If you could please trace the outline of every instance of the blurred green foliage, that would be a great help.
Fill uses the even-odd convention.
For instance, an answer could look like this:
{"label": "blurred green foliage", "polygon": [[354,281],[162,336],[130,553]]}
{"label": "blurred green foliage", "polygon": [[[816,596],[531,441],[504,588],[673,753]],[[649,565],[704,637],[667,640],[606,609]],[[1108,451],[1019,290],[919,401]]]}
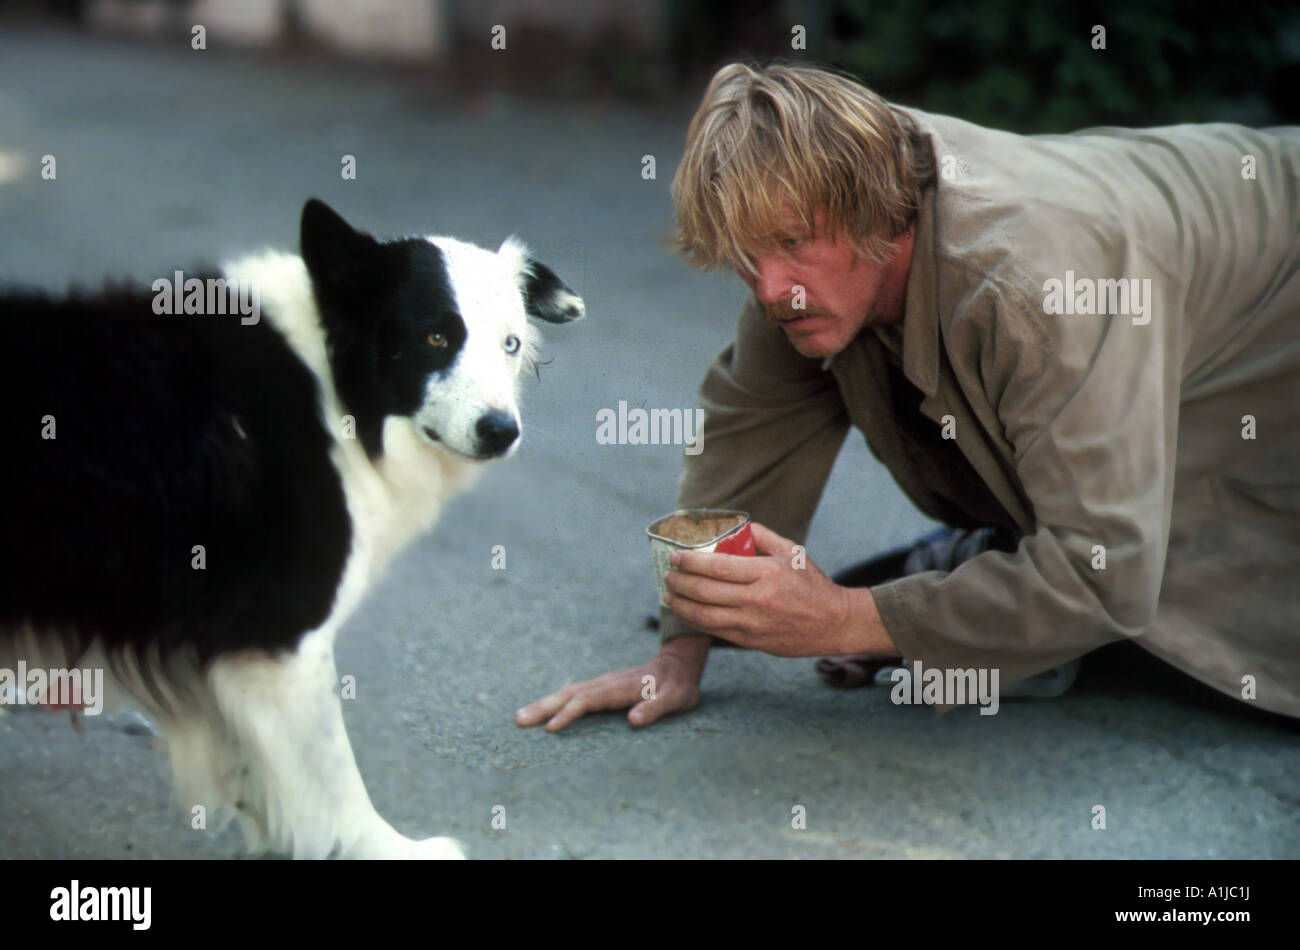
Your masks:
{"label": "blurred green foliage", "polygon": [[[1300,3],[1157,1],[1104,4],[1039,3],[1008,0],[799,0],[753,3],[740,42],[729,42],[715,15],[732,4],[695,4],[670,0],[673,33],[687,31],[694,46],[674,38],[675,48],[693,51],[698,63],[706,45],[713,64],[746,56],[824,63],[845,69],[891,100],[1017,132],[1061,132],[1099,124],[1138,126],[1189,122],[1232,121],[1261,125],[1300,122],[1295,106],[1300,84]],[[789,41],[791,23],[807,24],[807,51],[792,51]],[[1105,49],[1094,48],[1094,26],[1105,27]]]}
{"label": "blurred green foliage", "polygon": [[[830,6],[828,47],[834,59],[891,98],[909,97],[921,108],[1022,132],[1064,131],[1094,124],[1143,125],[1223,119],[1275,120],[1286,106],[1285,72],[1295,83],[1294,55],[1286,38],[1300,39],[1300,7],[1282,2],[1268,6],[1165,2],[1116,5],[1108,12],[1082,5],[1049,5],[998,0],[920,4],[906,0],[835,0]],[[1095,26],[1105,27],[1105,49],[1094,49]]]}

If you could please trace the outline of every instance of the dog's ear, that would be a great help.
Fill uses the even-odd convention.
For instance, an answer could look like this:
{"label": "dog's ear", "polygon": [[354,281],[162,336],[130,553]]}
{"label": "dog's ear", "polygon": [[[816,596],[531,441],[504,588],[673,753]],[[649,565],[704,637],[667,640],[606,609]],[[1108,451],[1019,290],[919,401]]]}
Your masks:
{"label": "dog's ear", "polygon": [[300,224],[300,241],[301,255],[314,282],[326,286],[335,286],[348,282],[357,275],[368,254],[377,244],[374,238],[353,228],[339,215],[321,200],[312,197],[304,204]]}
{"label": "dog's ear", "polygon": [[585,305],[582,299],[557,276],[549,267],[532,257],[525,246],[514,238],[509,238],[502,246],[499,253],[509,259],[515,271],[524,303],[526,314],[551,323],[566,323],[582,318],[585,313]]}

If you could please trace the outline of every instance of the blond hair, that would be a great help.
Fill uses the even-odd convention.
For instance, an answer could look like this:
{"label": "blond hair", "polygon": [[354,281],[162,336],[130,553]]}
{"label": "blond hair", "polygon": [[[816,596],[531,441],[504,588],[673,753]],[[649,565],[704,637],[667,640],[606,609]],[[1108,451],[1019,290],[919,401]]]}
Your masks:
{"label": "blond hair", "polygon": [[684,156],[671,185],[677,220],[676,245],[693,263],[706,268],[728,267],[753,272],[753,254],[778,248],[781,238],[790,235],[792,212],[806,233],[812,233],[815,211],[825,211],[825,230],[832,236],[845,233],[861,256],[877,264],[887,262],[894,249],[893,239],[905,233],[915,221],[921,190],[934,176],[934,161],[913,120],[856,81],[822,69],[778,64],[757,68],[735,63],[718,70],[689,126]]}

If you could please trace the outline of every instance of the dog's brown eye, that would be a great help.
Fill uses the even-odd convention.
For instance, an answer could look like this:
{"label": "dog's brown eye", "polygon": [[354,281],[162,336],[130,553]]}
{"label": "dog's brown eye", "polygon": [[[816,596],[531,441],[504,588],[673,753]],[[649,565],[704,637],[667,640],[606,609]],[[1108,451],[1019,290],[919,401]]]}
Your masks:
{"label": "dog's brown eye", "polygon": [[427,335],[427,342],[432,346],[436,348],[443,348],[447,346],[448,341],[445,335],[441,333],[434,332]]}

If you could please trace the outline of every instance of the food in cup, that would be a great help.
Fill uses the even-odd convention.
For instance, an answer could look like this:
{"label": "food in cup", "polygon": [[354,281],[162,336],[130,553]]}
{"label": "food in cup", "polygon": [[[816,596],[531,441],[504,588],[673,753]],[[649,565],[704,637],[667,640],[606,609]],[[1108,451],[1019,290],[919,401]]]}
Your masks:
{"label": "food in cup", "polygon": [[687,550],[748,556],[756,555],[748,513],[736,510],[695,508],[675,511],[654,520],[646,529],[651,546],[657,583],[661,597],[667,591],[662,575],[671,568],[670,557],[674,550]]}

